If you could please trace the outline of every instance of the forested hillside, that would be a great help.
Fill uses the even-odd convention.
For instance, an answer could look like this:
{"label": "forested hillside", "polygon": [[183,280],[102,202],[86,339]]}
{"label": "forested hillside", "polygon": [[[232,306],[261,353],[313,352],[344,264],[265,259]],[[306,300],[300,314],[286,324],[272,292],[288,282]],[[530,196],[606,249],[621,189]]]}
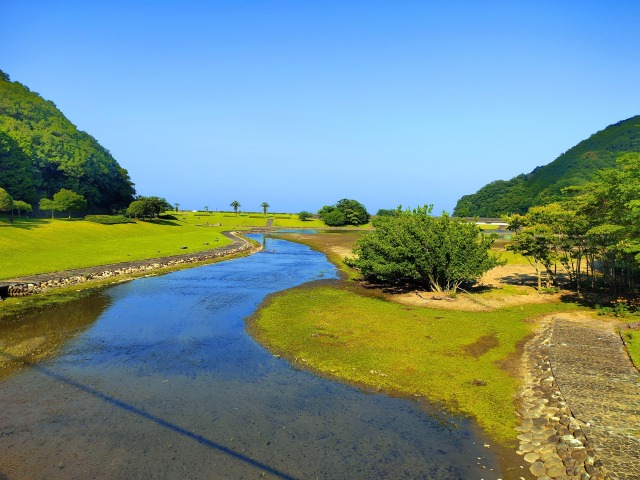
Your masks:
{"label": "forested hillside", "polygon": [[615,166],[615,159],[620,153],[632,151],[640,152],[640,116],[636,116],[610,126],[581,142],[547,165],[538,167],[528,174],[521,174],[507,181],[499,180],[487,184],[474,194],[463,196],[458,202],[454,210],[454,216],[464,216],[497,217],[504,214],[524,213],[532,206],[545,204],[561,199],[561,190],[567,187],[581,185],[593,179],[596,171]]}
{"label": "forested hillside", "polygon": [[94,211],[108,211],[125,207],[132,201],[135,190],[127,171],[120,166],[107,150],[88,134],[79,130],[58,110],[53,102],[47,100],[18,82],[11,82],[8,75],[0,70],[0,188],[4,188],[15,200],[22,200],[35,205],[40,198],[51,196],[63,187],[83,195],[88,203],[88,209]]}

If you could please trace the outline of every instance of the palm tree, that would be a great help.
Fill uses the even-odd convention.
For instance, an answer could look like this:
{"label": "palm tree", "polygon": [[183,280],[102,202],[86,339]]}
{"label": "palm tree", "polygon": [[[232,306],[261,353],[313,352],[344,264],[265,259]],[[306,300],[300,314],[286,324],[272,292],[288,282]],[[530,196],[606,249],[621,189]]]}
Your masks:
{"label": "palm tree", "polygon": [[266,202],[262,202],[262,204],[260,205],[263,209],[264,217],[266,218],[267,213],[267,209],[271,206]]}
{"label": "palm tree", "polygon": [[237,217],[238,213],[238,209],[241,205],[237,200],[233,200],[235,201],[231,202],[230,206],[233,207],[234,211]]}

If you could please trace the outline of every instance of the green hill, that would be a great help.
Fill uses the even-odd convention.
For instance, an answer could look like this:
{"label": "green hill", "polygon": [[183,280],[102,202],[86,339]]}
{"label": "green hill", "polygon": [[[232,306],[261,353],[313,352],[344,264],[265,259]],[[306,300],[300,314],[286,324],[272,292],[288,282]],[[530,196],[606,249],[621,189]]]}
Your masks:
{"label": "green hill", "polygon": [[88,134],[77,129],[57,108],[53,102],[46,100],[20,83],[10,81],[9,76],[0,70],[0,186],[16,199],[35,204],[43,197],[50,197],[63,187],[84,195],[90,211],[108,211],[125,207],[132,201],[135,190],[127,171],[120,166],[107,150]]}
{"label": "green hill", "polygon": [[516,213],[525,213],[529,207],[555,201],[561,199],[561,190],[566,187],[580,185],[592,180],[596,171],[605,168],[614,167],[617,154],[630,151],[640,152],[640,116],[636,116],[612,125],[584,140],[547,165],[534,169],[531,173],[519,175],[507,181],[499,180],[489,183],[473,194],[464,196],[458,201],[453,215],[462,216],[498,217],[503,214]]}

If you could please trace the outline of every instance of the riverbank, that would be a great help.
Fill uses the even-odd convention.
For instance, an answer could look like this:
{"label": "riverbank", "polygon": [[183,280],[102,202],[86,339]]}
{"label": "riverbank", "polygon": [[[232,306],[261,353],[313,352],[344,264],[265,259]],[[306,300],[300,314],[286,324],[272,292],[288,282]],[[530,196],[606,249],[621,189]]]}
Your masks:
{"label": "riverbank", "polygon": [[499,445],[518,448],[520,478],[566,478],[575,479],[636,478],[640,463],[634,456],[638,443],[637,421],[638,371],[632,365],[618,329],[625,325],[617,318],[596,315],[595,311],[571,302],[569,294],[540,295],[533,289],[535,274],[521,258],[510,255],[506,266],[496,268],[483,277],[480,287],[451,299],[428,292],[386,292],[352,280],[357,276],[342,261],[353,238],[332,236],[285,235],[289,239],[305,243],[327,254],[343,271],[343,282],[329,286],[315,286],[274,295],[248,324],[251,332],[274,352],[302,368],[371,390],[408,397],[422,395],[441,404],[448,411],[473,416]]}
{"label": "riverbank", "polygon": [[145,276],[165,274],[174,271],[222,261],[250,254],[261,249],[262,245],[257,242],[246,239],[237,232],[222,232],[229,243],[221,247],[204,251],[144,260],[83,268],[0,281],[0,316],[0,320],[36,309],[73,300],[82,294],[95,289]]}

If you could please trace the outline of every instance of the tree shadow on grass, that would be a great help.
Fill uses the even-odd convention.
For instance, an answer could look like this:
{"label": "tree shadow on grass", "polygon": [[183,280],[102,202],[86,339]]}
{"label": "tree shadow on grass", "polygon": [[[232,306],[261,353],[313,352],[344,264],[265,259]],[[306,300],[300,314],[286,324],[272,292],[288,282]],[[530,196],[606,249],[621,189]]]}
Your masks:
{"label": "tree shadow on grass", "polygon": [[0,228],[6,227],[11,228],[15,228],[25,230],[30,230],[41,227],[49,223],[49,221],[45,219],[20,219],[16,218],[12,224],[9,220],[0,220]]}
{"label": "tree shadow on grass", "polygon": [[171,226],[178,227],[182,226],[181,224],[176,221],[161,219],[155,219],[147,221],[149,223],[166,226]]}

